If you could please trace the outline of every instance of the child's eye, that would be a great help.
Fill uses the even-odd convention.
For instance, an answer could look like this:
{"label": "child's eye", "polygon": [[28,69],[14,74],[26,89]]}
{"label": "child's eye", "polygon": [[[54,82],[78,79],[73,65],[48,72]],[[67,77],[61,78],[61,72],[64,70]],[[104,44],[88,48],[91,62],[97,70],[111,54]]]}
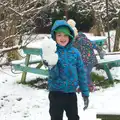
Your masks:
{"label": "child's eye", "polygon": [[57,34],[57,36],[61,36],[61,34]]}

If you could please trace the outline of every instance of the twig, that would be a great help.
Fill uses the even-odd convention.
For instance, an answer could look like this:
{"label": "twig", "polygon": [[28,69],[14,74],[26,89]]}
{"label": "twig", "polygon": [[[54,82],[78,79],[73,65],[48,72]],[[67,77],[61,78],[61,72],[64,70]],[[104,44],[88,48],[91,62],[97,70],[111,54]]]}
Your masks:
{"label": "twig", "polygon": [[12,47],[1,49],[0,48],[0,53],[3,53],[15,50],[20,49],[26,46],[17,45]]}

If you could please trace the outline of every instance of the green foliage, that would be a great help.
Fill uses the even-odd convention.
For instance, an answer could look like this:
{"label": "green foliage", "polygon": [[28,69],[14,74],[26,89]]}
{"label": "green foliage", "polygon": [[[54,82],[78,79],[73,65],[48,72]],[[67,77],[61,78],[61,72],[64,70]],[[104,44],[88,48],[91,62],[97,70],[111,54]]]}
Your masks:
{"label": "green foliage", "polygon": [[107,88],[113,86],[115,82],[116,83],[120,83],[120,80],[116,80],[116,79],[112,81],[107,79],[105,79],[105,77],[97,74],[93,72],[92,71],[91,75],[93,83],[97,86],[99,86],[103,88]]}
{"label": "green foliage", "polygon": [[21,83],[21,81],[16,82],[19,84],[27,85],[27,86],[36,88],[41,89],[48,89],[47,79],[36,78],[38,79],[34,79],[30,81],[26,81],[25,83]]}
{"label": "green foliage", "polygon": [[[99,75],[93,72],[92,71],[91,75],[93,82],[95,85],[96,86],[100,86],[98,87],[105,88],[112,87],[114,84],[115,82],[115,84],[120,83],[120,80],[115,79],[113,84],[113,81],[107,80],[106,80],[104,76]],[[30,81],[26,81],[25,83],[21,83],[21,81],[16,82],[19,84],[22,84],[27,85],[27,86],[36,88],[41,89],[48,89],[47,79],[48,81],[47,77],[46,79],[36,78],[38,79],[34,79]]]}
{"label": "green foliage", "polygon": [[65,0],[58,0],[57,3],[58,4],[54,4],[56,5],[50,7],[47,14],[49,14],[49,15],[52,19],[52,23],[54,23],[54,21],[59,19],[63,19],[64,15],[65,16],[69,17],[66,19],[74,19],[76,22],[76,26],[79,31],[83,31],[88,32],[89,30],[93,25],[93,15],[91,11],[88,12],[87,9],[84,9],[88,6],[84,6],[80,4],[82,3],[80,2],[74,5],[67,6],[64,4],[62,3],[66,3]]}
{"label": "green foliage", "polygon": [[77,27],[79,31],[84,31],[88,32],[89,30],[93,25],[93,17],[94,19],[92,11],[87,11],[89,10],[85,8],[87,8],[90,7],[86,5],[88,4],[81,4],[80,2],[76,4],[75,4],[69,8],[68,13],[68,18],[70,19],[74,19],[76,22],[76,27]]}
{"label": "green foliage", "polygon": [[16,51],[11,51],[7,53],[8,57],[8,61],[17,60],[23,59],[22,58],[18,52]]}

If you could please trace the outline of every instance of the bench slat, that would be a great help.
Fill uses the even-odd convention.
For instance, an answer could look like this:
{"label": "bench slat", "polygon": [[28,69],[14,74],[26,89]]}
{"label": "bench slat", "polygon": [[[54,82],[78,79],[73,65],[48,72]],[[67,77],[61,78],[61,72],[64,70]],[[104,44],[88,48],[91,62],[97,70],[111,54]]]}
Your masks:
{"label": "bench slat", "polygon": [[39,48],[24,48],[23,50],[25,54],[40,55],[42,55],[42,49],[41,48],[37,49]]}
{"label": "bench slat", "polygon": [[37,74],[48,76],[48,70],[46,70],[34,68],[29,67],[20,65],[14,65],[15,70],[23,71],[24,72],[28,72],[32,73]]}
{"label": "bench slat", "polygon": [[97,118],[101,118],[103,120],[120,120],[120,115],[116,114],[97,114]]}

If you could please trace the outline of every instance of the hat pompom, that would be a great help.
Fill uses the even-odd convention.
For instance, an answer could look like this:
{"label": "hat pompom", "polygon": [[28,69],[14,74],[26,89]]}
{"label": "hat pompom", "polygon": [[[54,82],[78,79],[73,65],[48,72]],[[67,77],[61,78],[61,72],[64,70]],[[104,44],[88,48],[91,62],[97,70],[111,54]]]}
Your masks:
{"label": "hat pompom", "polygon": [[76,26],[76,22],[72,19],[69,19],[67,22],[72,28]]}
{"label": "hat pompom", "polygon": [[71,28],[74,30],[74,33],[76,37],[78,35],[78,31],[76,27]]}
{"label": "hat pompom", "polygon": [[75,36],[79,35],[78,34],[78,31],[76,27],[74,26],[76,26],[76,22],[72,19],[69,19],[67,22],[72,28],[74,32]]}

